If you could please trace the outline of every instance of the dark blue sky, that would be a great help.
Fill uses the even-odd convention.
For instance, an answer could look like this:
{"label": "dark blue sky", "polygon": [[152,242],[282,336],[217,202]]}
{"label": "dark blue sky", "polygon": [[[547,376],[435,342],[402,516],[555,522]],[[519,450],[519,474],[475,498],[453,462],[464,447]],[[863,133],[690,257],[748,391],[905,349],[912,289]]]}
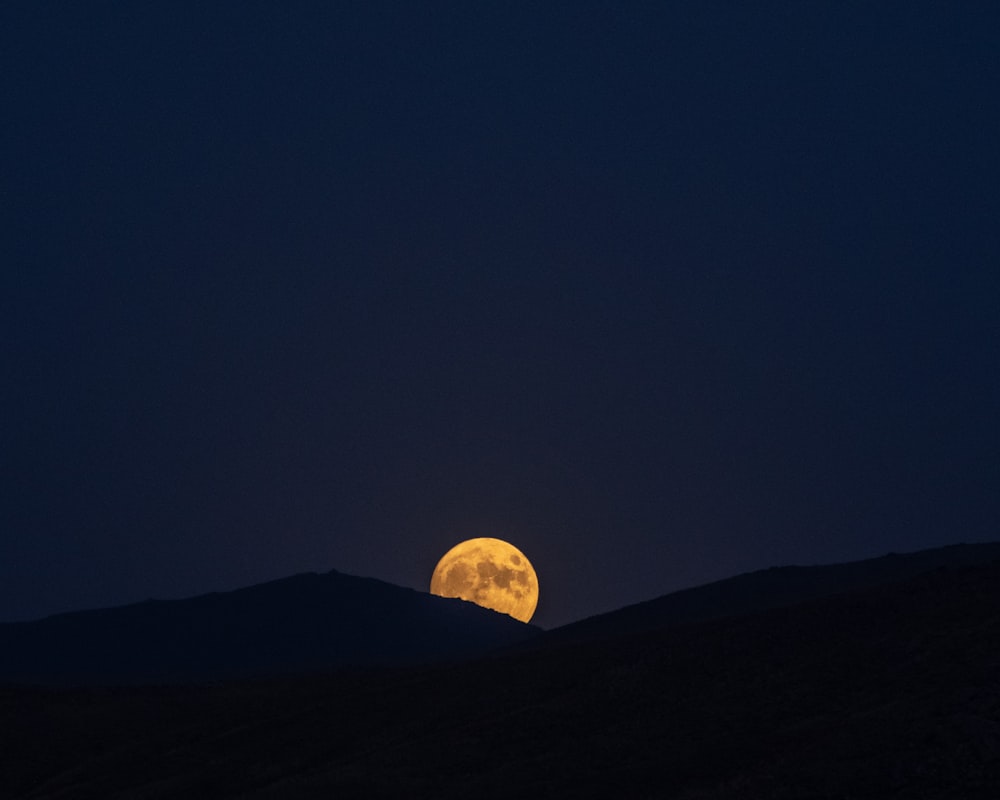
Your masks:
{"label": "dark blue sky", "polygon": [[550,3],[54,3],[7,1],[0,12],[2,275],[0,279],[0,470],[0,621],[64,610],[229,588],[303,571],[337,569],[425,589],[437,558],[461,538],[498,535],[520,546],[539,570],[542,596],[535,622],[548,627],[696,583],[774,564],[827,562],[1000,536],[1000,54],[1000,12],[994,2]]}

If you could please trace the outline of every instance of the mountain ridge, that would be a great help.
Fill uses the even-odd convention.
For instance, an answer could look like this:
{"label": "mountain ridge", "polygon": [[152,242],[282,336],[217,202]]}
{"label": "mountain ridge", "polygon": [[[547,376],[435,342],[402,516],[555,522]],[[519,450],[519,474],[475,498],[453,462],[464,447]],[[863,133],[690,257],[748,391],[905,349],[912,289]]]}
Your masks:
{"label": "mountain ridge", "polygon": [[905,580],[941,567],[980,565],[1000,560],[1000,542],[954,544],[906,553],[891,552],[878,557],[830,564],[773,566],[669,593],[545,631],[535,640],[517,646],[533,648],[558,643],[616,637],[625,634],[646,632],[676,625],[722,618],[789,606],[808,601]]}
{"label": "mountain ridge", "polygon": [[218,680],[376,664],[412,664],[467,657],[538,634],[538,628],[463,601],[434,596],[372,578],[352,576],[333,570],[326,573],[302,573],[227,592],[213,592],[176,600],[151,599],[117,607],[60,613],[30,622],[0,624],[0,680],[44,684],[124,684]]}
{"label": "mountain ridge", "polygon": [[33,621],[0,624],[0,682],[51,685],[113,685],[200,682],[319,672],[364,666],[405,666],[474,658],[493,652],[509,653],[625,636],[774,609],[905,580],[941,567],[976,565],[1000,561],[1000,542],[956,545],[836,564],[773,567],[678,591],[546,631],[461,600],[442,598],[374,578],[348,575],[335,569],[325,573],[305,572],[226,592],[211,592],[177,600],[150,599],[112,608],[64,612]]}

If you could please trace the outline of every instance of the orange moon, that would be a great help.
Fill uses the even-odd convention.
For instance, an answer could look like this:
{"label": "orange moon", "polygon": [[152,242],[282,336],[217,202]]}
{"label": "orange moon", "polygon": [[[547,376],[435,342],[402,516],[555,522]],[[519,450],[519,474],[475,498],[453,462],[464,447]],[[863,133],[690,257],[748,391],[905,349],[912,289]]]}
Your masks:
{"label": "orange moon", "polygon": [[498,612],[505,613],[523,622],[529,622],[536,608],[538,597],[538,581],[534,568],[523,553],[511,544],[499,539],[485,537],[466,540],[453,547],[440,559],[431,578],[430,592],[438,596],[463,599]]}

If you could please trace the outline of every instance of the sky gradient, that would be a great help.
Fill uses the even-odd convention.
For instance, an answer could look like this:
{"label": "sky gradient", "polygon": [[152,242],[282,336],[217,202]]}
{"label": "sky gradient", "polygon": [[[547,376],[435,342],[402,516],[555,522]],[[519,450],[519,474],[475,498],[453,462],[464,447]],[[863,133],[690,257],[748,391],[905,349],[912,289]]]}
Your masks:
{"label": "sky gradient", "polygon": [[958,542],[1000,539],[1000,55],[1000,14],[995,3],[495,3],[61,3],[12,1],[0,9],[0,215],[0,345],[4,378],[0,401],[0,620],[231,588],[304,571],[339,570],[425,590],[436,562],[458,540],[485,535],[510,540],[530,558],[540,577],[536,622],[546,628],[709,580],[775,564],[832,562]]}

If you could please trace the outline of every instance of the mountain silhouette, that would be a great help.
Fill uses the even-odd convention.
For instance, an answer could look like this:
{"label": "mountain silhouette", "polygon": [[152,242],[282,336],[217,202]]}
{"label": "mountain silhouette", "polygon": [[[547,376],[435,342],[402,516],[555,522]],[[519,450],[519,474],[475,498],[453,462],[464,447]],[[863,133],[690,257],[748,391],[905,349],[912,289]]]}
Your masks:
{"label": "mountain silhouette", "polygon": [[994,800],[1000,787],[1000,566],[991,560],[977,566],[938,566],[913,577],[766,610],[483,657],[415,667],[344,669],[322,674],[210,685],[58,690],[0,685],[0,748],[7,766],[0,773],[0,796],[45,800],[66,797],[221,798],[444,798],[529,796],[586,798],[645,797],[710,800],[765,797],[780,800],[833,797]]}
{"label": "mountain silhouette", "polygon": [[938,568],[987,564],[1000,559],[1000,542],[953,545],[904,554],[891,553],[881,557],[831,565],[773,567],[669,594],[550,630],[522,646],[539,647],[560,643],[585,641],[655,630],[687,623],[723,618],[776,608],[907,579]]}
{"label": "mountain silhouette", "polygon": [[213,593],[181,600],[151,600],[126,606],[56,615],[38,621],[0,624],[0,681],[51,684],[128,684],[216,680],[364,665],[399,665],[470,656],[536,636],[540,629],[467,602],[442,598],[380,581],[332,572],[325,574],[308,573],[224,593]]}
{"label": "mountain silhouette", "polygon": [[906,579],[937,568],[984,564],[1000,559],[1000,543],[959,545],[834,565],[775,567],[677,592],[547,631],[459,600],[446,599],[372,579],[345,575],[334,570],[325,574],[307,573],[234,591],[168,601],[151,600],[119,607],[62,614],[31,622],[0,624],[0,681],[60,685],[112,685],[193,682],[319,671],[353,666],[418,664],[450,659],[466,659],[501,649],[514,651],[611,638],[773,609]]}

